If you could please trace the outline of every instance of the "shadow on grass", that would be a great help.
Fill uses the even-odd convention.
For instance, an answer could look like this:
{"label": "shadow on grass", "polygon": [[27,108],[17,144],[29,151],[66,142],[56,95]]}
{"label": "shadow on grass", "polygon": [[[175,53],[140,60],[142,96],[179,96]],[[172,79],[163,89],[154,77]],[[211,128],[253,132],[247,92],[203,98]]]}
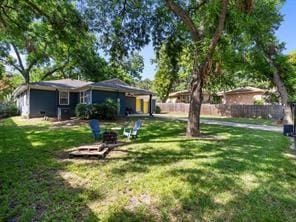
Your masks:
{"label": "shadow on grass", "polygon": [[[176,220],[225,220],[236,221],[242,219],[260,221],[264,220],[273,221],[293,221],[296,217],[296,195],[292,193],[296,186],[295,177],[296,164],[283,155],[288,146],[286,138],[276,133],[218,126],[202,126],[206,134],[217,136],[225,135],[225,140],[177,140],[184,129],[180,123],[160,123],[156,120],[156,125],[150,124],[145,125],[144,131],[136,141],[134,146],[122,157],[111,159],[116,160],[121,159],[125,162],[111,171],[123,177],[126,173],[145,173],[163,167],[167,177],[172,177],[185,183],[189,191],[184,195],[183,191],[177,188],[171,190],[179,208],[172,211]],[[163,196],[161,201],[164,207],[175,208],[170,198]],[[138,149],[137,145],[145,142],[148,144]],[[155,147],[159,138],[161,140],[159,147]],[[162,147],[166,142],[173,145]],[[188,161],[192,165],[181,165]],[[178,149],[170,148],[177,145]]]}
{"label": "shadow on grass", "polygon": [[[134,140],[132,145],[117,150],[123,153],[119,156],[107,158],[103,165],[110,167],[111,176],[108,180],[123,181],[131,175],[140,175],[137,180],[147,183],[146,190],[150,185],[158,182],[159,186],[171,186],[165,194],[160,195],[159,205],[154,207],[159,215],[155,216],[155,212],[139,208],[131,210],[125,207],[120,207],[108,216],[108,221],[145,221],[162,220],[189,221],[260,221],[292,221],[296,218],[295,203],[296,197],[293,192],[296,186],[295,164],[283,155],[288,145],[286,139],[278,134],[266,132],[226,127],[202,125],[203,132],[212,139],[192,139],[188,140],[184,137],[185,123],[176,121],[163,121],[156,119],[145,119],[143,127],[138,138]],[[105,199],[104,194],[82,186],[74,186],[67,183],[61,171],[66,171],[68,161],[57,161],[54,155],[56,151],[84,143],[91,142],[89,131],[82,128],[49,130],[45,127],[27,126],[17,127],[11,120],[7,120],[2,126],[6,134],[1,134],[0,155],[1,188],[5,193],[1,198],[1,217],[8,220],[16,218],[42,220],[75,220],[98,219],[88,207],[86,201],[97,199]],[[86,169],[98,171],[103,164],[99,161],[81,162]],[[171,182],[182,185],[175,187],[165,183],[167,178],[172,178]],[[159,170],[156,174],[152,174],[155,178],[148,173]]]}
{"label": "shadow on grass", "polygon": [[96,217],[88,207],[85,201],[86,198],[81,193],[89,193],[90,196],[92,192],[83,187],[72,187],[61,175],[61,171],[66,167],[64,163],[57,161],[54,156],[54,152],[77,143],[77,138],[89,138],[85,132],[77,130],[48,130],[48,126],[17,126],[12,119],[6,119],[0,123],[1,127],[0,142],[0,188],[1,190],[0,221],[39,221],[43,220],[74,221],[81,221],[87,219],[96,219]]}

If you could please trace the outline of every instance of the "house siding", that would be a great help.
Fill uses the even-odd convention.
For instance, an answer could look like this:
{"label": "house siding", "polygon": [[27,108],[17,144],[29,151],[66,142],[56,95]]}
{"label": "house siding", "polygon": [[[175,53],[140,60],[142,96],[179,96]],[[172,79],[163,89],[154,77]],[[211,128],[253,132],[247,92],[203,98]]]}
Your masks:
{"label": "house siding", "polygon": [[79,100],[79,94],[75,92],[70,92],[69,97],[69,105],[59,105],[59,91],[53,91],[43,90],[31,89],[30,92],[30,117],[37,117],[44,116],[39,112],[45,112],[46,115],[50,117],[56,117],[57,115],[57,109],[60,107],[65,108],[69,108],[71,116],[75,116],[75,108]]}
{"label": "house siding", "polygon": [[17,104],[17,108],[19,109],[21,116],[26,117],[30,116],[29,115],[29,90],[27,90],[25,91],[18,96],[16,100]]}
{"label": "house siding", "polygon": [[92,103],[98,103],[98,104],[102,103],[107,99],[109,98],[115,100],[113,101],[117,101],[117,98],[121,99],[120,100],[120,115],[122,115],[122,117],[125,113],[126,103],[126,98],[125,93],[117,92],[111,92],[105,91],[93,90],[92,93]]}
{"label": "house siding", "polygon": [[49,91],[43,90],[31,89],[30,92],[30,112],[29,116],[32,117],[39,117],[43,115],[39,112],[45,112],[46,115],[51,117],[55,117],[57,113],[57,96],[56,91]]}
{"label": "house siding", "polygon": [[226,104],[231,104],[248,105],[253,105],[256,100],[260,100],[264,101],[264,93],[258,92],[260,93],[255,92],[251,93],[244,93],[230,94],[226,94],[224,98],[223,99],[223,103]]}
{"label": "house siding", "polygon": [[58,93],[56,104],[58,104],[57,107],[64,108],[69,108],[70,110],[70,112],[71,116],[75,116],[75,108],[77,104],[78,104],[80,99],[79,94],[78,92],[70,92],[69,97],[69,105],[59,105],[59,95]]}

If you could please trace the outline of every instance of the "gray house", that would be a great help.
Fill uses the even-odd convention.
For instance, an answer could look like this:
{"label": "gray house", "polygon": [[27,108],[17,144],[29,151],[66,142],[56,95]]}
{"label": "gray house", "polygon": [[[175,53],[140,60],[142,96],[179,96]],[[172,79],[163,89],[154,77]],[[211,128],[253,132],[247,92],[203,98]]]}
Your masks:
{"label": "gray house", "polygon": [[[17,102],[17,105],[20,110],[22,116],[29,118],[44,116],[57,117],[60,110],[68,110],[71,116],[75,116],[75,108],[78,103],[91,104],[104,102],[107,98],[111,98],[118,103],[118,111],[119,115],[124,115],[127,109],[135,112],[152,114],[155,106],[155,101],[152,100],[153,92],[131,86],[118,79],[113,79],[94,83],[85,81],[68,79],[64,79],[60,80],[55,80],[38,82],[20,85],[14,92],[13,94]],[[149,109],[141,107],[137,107],[137,97],[142,98],[143,96],[147,96],[149,103]]]}

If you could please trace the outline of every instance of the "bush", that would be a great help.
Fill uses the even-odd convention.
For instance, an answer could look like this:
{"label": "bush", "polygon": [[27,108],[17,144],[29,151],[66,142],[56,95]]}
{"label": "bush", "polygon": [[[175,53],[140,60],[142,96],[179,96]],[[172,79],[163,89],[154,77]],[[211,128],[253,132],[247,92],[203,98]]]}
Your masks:
{"label": "bush", "polygon": [[155,107],[155,112],[156,114],[160,114],[161,112],[161,108],[158,106]]}
{"label": "bush", "polygon": [[88,106],[90,105],[84,104],[77,104],[75,108],[75,112],[76,116],[82,119],[89,119],[89,108]]}
{"label": "bush", "polygon": [[117,118],[118,114],[117,111],[118,113],[118,107],[116,101],[115,101],[111,99],[107,99],[103,104],[105,113],[104,112],[105,116],[104,115],[105,119],[110,120],[115,120]]}
{"label": "bush", "polygon": [[264,105],[264,101],[262,100],[255,100],[254,103],[254,105]]}
{"label": "bush", "polygon": [[3,118],[8,117],[15,116],[19,115],[19,111],[15,104],[3,104],[2,106],[1,104],[0,111],[0,117]]}
{"label": "bush", "polygon": [[117,117],[117,104],[114,100],[110,99],[106,99],[106,101],[104,103],[100,104],[88,104],[90,105],[84,104],[77,104],[75,111],[76,116],[82,119],[92,119],[111,120],[115,120]]}
{"label": "bush", "polygon": [[105,112],[104,105],[102,104],[91,104],[93,105],[88,105],[90,106],[89,111],[89,115],[90,113],[89,118],[92,119],[105,119]]}

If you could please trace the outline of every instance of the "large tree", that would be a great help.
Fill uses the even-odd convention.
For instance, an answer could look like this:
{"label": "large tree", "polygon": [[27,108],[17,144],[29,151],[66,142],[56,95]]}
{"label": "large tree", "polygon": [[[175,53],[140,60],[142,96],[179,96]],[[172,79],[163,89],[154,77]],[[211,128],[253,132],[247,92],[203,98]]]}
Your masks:
{"label": "large tree", "polygon": [[[115,1],[93,0],[89,0],[85,5],[85,13],[89,19],[93,31],[96,31],[104,50],[106,50],[113,57],[127,56],[130,51],[137,50],[147,44],[151,38],[156,51],[159,51],[162,45],[170,39],[174,38],[180,41],[189,42],[191,45],[190,52],[193,56],[193,60],[190,86],[191,96],[187,134],[189,136],[196,136],[200,135],[200,112],[202,101],[202,88],[209,79],[210,74],[215,66],[213,59],[219,47],[219,41],[223,38],[226,33],[231,33],[232,37],[240,38],[245,24],[249,22],[253,22],[265,24],[265,19],[257,20],[254,15],[262,10],[261,5],[257,10],[256,5],[254,0],[208,0],[186,1],[171,0],[157,1],[152,0],[144,1],[137,1],[119,0]],[[262,0],[259,4],[270,8],[278,10],[277,0]],[[239,31],[233,29],[240,26]]]}
{"label": "large tree", "polygon": [[[276,88],[280,96],[282,105],[284,106],[284,123],[292,123],[292,116],[289,101],[290,103],[289,95],[289,82],[287,79],[288,76],[292,77],[293,72],[287,58],[283,53],[284,48],[284,44],[278,41],[275,35],[276,31],[280,25],[282,20],[282,16],[279,11],[279,6],[285,1],[269,1],[270,4],[265,4],[265,1],[260,1],[256,3],[257,10],[254,11],[254,17],[252,21],[244,24],[245,30],[244,40],[249,43],[246,47],[249,60],[260,73],[271,81]],[[258,20],[265,22],[258,24]],[[293,93],[291,89],[290,93]]]}
{"label": "large tree", "polygon": [[236,5],[235,3],[229,4],[229,0],[213,1],[202,0],[200,1],[175,1],[171,0],[159,1],[128,1],[124,0],[120,1],[111,1],[98,0],[94,1],[88,1],[85,8],[86,15],[90,18],[90,23],[93,30],[98,32],[98,35],[105,49],[113,57],[128,55],[129,51],[138,50],[149,42],[151,36],[156,50],[161,48],[162,43],[173,37],[193,42],[194,60],[192,72],[191,91],[191,99],[189,117],[187,132],[187,136],[198,136],[200,133],[200,109],[202,101],[202,90],[203,84],[209,73],[212,57],[223,31],[228,8]]}
{"label": "large tree", "polygon": [[26,83],[30,82],[30,78],[33,73],[40,73],[40,79],[46,79],[59,72],[58,76],[69,77],[72,75],[90,75],[94,72],[98,75],[103,75],[100,72],[105,65],[104,60],[97,55],[95,47],[95,40],[93,36],[89,34],[87,25],[81,17],[74,4],[70,1],[60,1],[50,0],[46,1],[30,0],[23,1],[11,0],[5,0],[0,2],[0,61],[12,70],[18,71],[23,77]]}

